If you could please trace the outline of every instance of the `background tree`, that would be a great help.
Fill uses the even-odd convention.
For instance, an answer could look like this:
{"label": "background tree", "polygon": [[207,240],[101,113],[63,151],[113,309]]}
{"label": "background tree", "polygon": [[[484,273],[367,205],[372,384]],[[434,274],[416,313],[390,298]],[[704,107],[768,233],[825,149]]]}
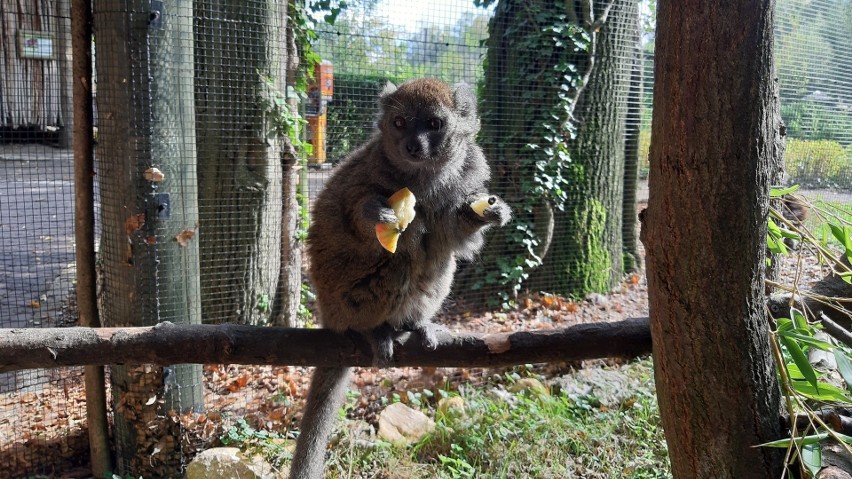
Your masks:
{"label": "background tree", "polygon": [[512,227],[496,233],[477,265],[464,270],[459,283],[470,288],[495,286],[505,301],[522,287],[572,295],[606,290],[622,278],[622,202],[626,104],[638,4],[632,0],[585,2],[525,2],[503,0],[498,3],[490,23],[483,95],[483,130],[481,141],[495,170],[493,189],[514,204],[516,216]]}
{"label": "background tree", "polygon": [[255,324],[267,322],[279,279],[282,202],[281,189],[282,169],[279,146],[270,134],[265,101],[269,93],[264,77],[280,80],[279,62],[286,61],[281,48],[282,38],[277,9],[287,7],[274,2],[223,0],[197,0],[194,4],[196,140],[198,146],[199,226],[201,261],[202,311],[205,322],[231,322]]}
{"label": "background tree", "polygon": [[649,204],[644,217],[642,234],[646,253],[656,384],[674,477],[705,478],[780,478],[782,458],[776,451],[752,446],[781,437],[779,421],[780,392],[771,356],[767,320],[764,311],[764,276],[769,186],[780,148],[780,125],[773,59],[774,0],[706,2],[695,0],[659,0]]}

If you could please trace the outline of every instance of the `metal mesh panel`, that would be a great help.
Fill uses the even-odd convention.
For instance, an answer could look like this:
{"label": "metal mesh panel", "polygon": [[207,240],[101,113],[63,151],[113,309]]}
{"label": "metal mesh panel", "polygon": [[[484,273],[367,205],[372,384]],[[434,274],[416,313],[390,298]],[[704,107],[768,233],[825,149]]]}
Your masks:
{"label": "metal mesh panel", "polygon": [[[0,328],[27,328],[63,326],[75,324],[74,285],[73,160],[70,148],[71,124],[69,2],[26,1],[22,2],[0,2]],[[84,403],[79,400],[82,387],[80,367],[61,370],[29,370],[0,374],[0,478],[75,469],[88,461]]]}
{"label": "metal mesh panel", "polygon": [[[97,185],[100,308],[106,326],[149,325],[159,322],[237,322],[261,325],[275,321],[275,297],[281,293],[282,227],[289,170],[284,140],[274,136],[269,100],[289,96],[287,10],[282,2],[205,0],[201,1],[102,0],[95,2]],[[562,45],[528,47],[542,27],[524,16],[521,1],[504,1],[485,9],[461,0],[408,3],[388,0],[354,5],[344,10],[333,25],[317,22],[314,50],[334,67],[334,96],[328,104],[324,142],[310,126],[307,139],[326,146],[298,170],[303,198],[314,199],[338,160],[368,139],[374,125],[378,93],[385,84],[425,75],[476,86],[484,125],[479,137],[493,168],[492,187],[516,207],[516,223],[494,235],[478,262],[464,267],[444,314],[457,320],[473,309],[494,308],[541,292],[592,291],[590,274],[579,267],[591,258],[628,265],[627,242],[610,251],[577,249],[572,227],[578,216],[597,225],[594,234],[611,235],[622,225],[597,216],[608,200],[625,193],[626,208],[613,216],[628,219],[648,196],[644,181],[650,138],[653,73],[653,21],[640,33],[639,21],[653,16],[647,5],[618,0],[596,38],[599,57],[590,78],[605,85],[604,90],[587,89],[574,109],[578,139],[569,152],[572,164],[598,170],[612,180],[577,187],[578,169],[563,169],[569,180],[564,210],[543,208],[521,182],[525,175],[539,167],[547,140],[540,126],[565,92],[554,86],[554,59],[574,64],[582,72],[588,62]],[[75,323],[72,164],[69,139],[68,16],[66,2],[0,1],[0,273],[0,327],[60,326]],[[179,365],[162,368],[131,365],[111,368],[112,428],[119,453],[117,470],[154,477],[178,476],[195,453],[214,444],[239,417],[283,433],[291,425],[305,381],[303,370],[291,368]],[[782,111],[787,128],[787,163],[789,178],[824,198],[847,202],[852,135],[852,87],[848,73],[852,56],[852,13],[847,2],[778,0],[776,43]],[[0,478],[71,471],[87,462],[83,397],[79,368],[0,374],[0,464]],[[523,263],[542,253],[545,239],[551,243],[541,269]],[[610,144],[594,144],[588,124],[599,125]],[[639,151],[639,165],[625,161],[632,140]],[[640,176],[636,194],[626,195],[623,184]],[[621,280],[620,269],[604,282]]]}

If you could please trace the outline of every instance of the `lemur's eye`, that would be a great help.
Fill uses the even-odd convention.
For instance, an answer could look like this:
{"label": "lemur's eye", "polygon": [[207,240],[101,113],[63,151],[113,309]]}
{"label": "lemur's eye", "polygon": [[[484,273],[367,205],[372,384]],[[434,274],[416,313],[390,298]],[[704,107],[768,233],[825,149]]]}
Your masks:
{"label": "lemur's eye", "polygon": [[441,119],[433,117],[429,121],[428,125],[430,130],[439,130],[441,129],[443,125],[443,121]]}
{"label": "lemur's eye", "polygon": [[396,128],[402,129],[406,127],[406,121],[403,117],[399,116],[398,116],[394,118],[394,123],[393,123]]}

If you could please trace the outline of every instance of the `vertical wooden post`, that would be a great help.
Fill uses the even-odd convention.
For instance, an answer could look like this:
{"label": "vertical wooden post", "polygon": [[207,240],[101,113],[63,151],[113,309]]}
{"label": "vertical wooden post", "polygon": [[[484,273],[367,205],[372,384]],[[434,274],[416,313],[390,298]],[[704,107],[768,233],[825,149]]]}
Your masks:
{"label": "vertical wooden post", "polygon": [[[201,323],[196,147],[194,102],[193,19],[191,0],[160,1],[142,0],[100,0],[95,3],[94,22],[97,47],[99,134],[98,152],[103,222],[101,257],[104,265],[103,320],[107,326],[143,326],[165,321],[195,324]],[[144,441],[150,437],[147,421],[166,410],[192,410],[202,405],[202,366],[186,364],[159,369],[117,364],[110,369],[114,402],[122,404],[114,409],[114,433],[118,472],[157,476],[183,459],[179,441],[172,442],[173,448],[161,452],[163,465],[152,465]],[[149,400],[153,397],[163,400],[163,406]]]}
{"label": "vertical wooden post", "polygon": [[[77,277],[76,294],[81,326],[100,327],[100,322],[96,299],[94,180],[93,104],[91,88],[92,82],[92,21],[91,0],[74,0],[70,10],[71,24],[73,99],[73,135],[74,157],[76,272]],[[100,366],[85,366],[84,371],[87,416],[92,472],[96,478],[104,478],[112,468],[106,409],[104,368]]]}
{"label": "vertical wooden post", "polygon": [[649,301],[657,393],[675,478],[772,479],[780,477],[784,458],[776,450],[753,446],[783,437],[778,418],[781,401],[777,373],[770,353],[769,326],[765,312],[764,277],[769,187],[778,152],[780,117],[774,81],[773,48],[774,0],[740,1],[662,0],[658,2],[652,145],[650,150],[649,205],[643,219],[642,238],[646,247]]}

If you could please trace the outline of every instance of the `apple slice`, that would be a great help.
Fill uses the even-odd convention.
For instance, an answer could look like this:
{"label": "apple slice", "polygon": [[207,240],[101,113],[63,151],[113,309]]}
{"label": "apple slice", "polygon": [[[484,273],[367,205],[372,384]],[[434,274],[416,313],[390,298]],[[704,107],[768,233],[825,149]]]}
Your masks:
{"label": "apple slice", "polygon": [[469,205],[480,217],[484,217],[484,212],[488,207],[494,205],[498,199],[494,196],[483,196]]}
{"label": "apple slice", "polygon": [[401,232],[404,231],[414,218],[416,214],[415,209],[416,199],[412,192],[407,188],[403,188],[398,191],[388,198],[388,203],[394,211],[399,221],[398,225]]}
{"label": "apple slice", "polygon": [[401,234],[413,220],[416,213],[414,208],[416,200],[412,192],[407,188],[402,188],[391,196],[388,200],[390,206],[394,211],[399,222],[386,224],[382,223],[375,225],[376,236],[383,248],[392,253],[396,252],[399,237]]}

